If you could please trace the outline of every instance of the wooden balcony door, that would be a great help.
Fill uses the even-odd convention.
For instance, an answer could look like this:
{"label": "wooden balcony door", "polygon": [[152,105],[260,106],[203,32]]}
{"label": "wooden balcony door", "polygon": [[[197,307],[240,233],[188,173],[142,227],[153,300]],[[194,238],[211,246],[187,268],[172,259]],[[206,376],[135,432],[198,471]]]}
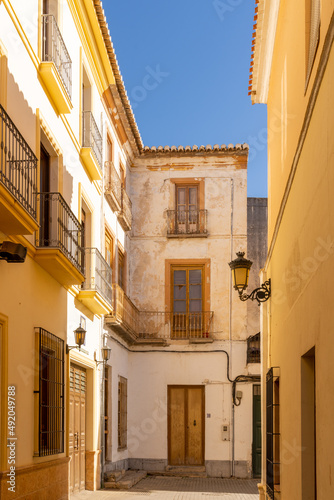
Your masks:
{"label": "wooden balcony door", "polygon": [[203,328],[203,279],[204,271],[203,266],[172,266],[172,303],[173,311],[172,338],[185,338],[202,336]]}
{"label": "wooden balcony door", "polygon": [[176,227],[177,233],[182,233],[186,234],[191,233],[197,233],[199,223],[198,218],[198,185],[190,185],[180,186],[176,185]]}
{"label": "wooden balcony door", "polygon": [[205,442],[204,413],[205,409],[204,398],[204,386],[168,386],[168,457],[169,465],[180,466],[199,466],[204,464],[204,448]]}
{"label": "wooden balcony door", "polygon": [[71,493],[77,492],[85,489],[85,471],[86,467],[85,460],[85,438],[86,434],[85,430],[86,412],[86,371],[78,366],[71,364],[70,371],[70,394],[69,401],[70,405],[69,432],[69,443],[70,469],[70,489]]}

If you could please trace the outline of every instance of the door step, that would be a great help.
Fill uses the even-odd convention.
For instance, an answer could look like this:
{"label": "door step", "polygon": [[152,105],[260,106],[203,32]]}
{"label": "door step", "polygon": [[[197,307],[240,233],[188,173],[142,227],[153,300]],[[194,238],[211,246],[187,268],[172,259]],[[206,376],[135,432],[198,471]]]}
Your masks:
{"label": "door step", "polygon": [[113,473],[107,474],[104,484],[105,488],[116,489],[122,489],[127,490],[131,488],[141,480],[147,476],[147,471],[132,471],[130,470],[125,472],[123,471],[114,471]]}
{"label": "door step", "polygon": [[166,466],[165,471],[149,471],[148,474],[153,475],[165,476],[182,477],[207,477],[206,470],[205,466]]}

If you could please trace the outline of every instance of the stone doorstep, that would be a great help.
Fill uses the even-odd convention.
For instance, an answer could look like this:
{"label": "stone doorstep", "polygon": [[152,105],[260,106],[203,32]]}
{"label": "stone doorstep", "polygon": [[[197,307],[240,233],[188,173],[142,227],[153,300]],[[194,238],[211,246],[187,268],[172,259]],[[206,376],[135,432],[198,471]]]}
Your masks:
{"label": "stone doorstep", "polygon": [[147,476],[147,472],[145,471],[130,471],[130,470],[125,472],[123,476],[118,480],[114,481],[105,481],[104,486],[106,487],[104,488],[117,489],[122,489],[127,490],[131,488],[140,481]]}
{"label": "stone doorstep", "polygon": [[120,480],[125,474],[125,469],[121,469],[123,470],[115,470],[111,472],[106,472],[104,475],[104,482],[110,482],[114,483]]}

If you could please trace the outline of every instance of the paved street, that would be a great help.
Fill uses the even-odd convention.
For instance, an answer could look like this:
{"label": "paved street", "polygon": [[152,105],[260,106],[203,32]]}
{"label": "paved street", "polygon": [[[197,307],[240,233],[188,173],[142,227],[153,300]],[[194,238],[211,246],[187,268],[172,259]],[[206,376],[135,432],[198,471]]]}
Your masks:
{"label": "paved street", "polygon": [[146,499],[155,500],[196,500],[200,499],[221,500],[258,500],[257,480],[226,479],[216,478],[186,478],[174,477],[152,476],[142,480],[129,491],[111,490],[106,490],[95,492],[90,492],[86,491],[70,496],[74,500],[115,500],[119,499],[124,500]]}

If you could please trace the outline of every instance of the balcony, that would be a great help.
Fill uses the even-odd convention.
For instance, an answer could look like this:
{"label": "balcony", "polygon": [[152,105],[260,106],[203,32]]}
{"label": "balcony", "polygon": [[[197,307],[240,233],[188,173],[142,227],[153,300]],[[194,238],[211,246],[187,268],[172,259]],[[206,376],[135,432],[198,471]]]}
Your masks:
{"label": "balcony", "polygon": [[37,166],[37,159],[19,131],[2,106],[0,104],[0,115],[1,119],[0,128],[0,230],[4,233],[10,235],[26,235],[31,234],[39,228],[36,218],[36,188]]}
{"label": "balcony", "polygon": [[83,136],[82,139],[82,147],[80,151],[80,157],[92,180],[98,181],[102,179],[102,137],[92,113],[89,111],[84,111],[82,115]]}
{"label": "balcony", "polygon": [[106,325],[110,326],[129,342],[132,343],[136,342],[138,336],[140,321],[140,312],[124,292],[122,288],[117,284],[112,284],[113,296],[113,311],[111,315],[105,317],[105,321]]}
{"label": "balcony", "polygon": [[83,230],[81,225],[60,193],[38,193],[37,198],[40,214],[40,228],[36,236],[36,245],[37,249],[35,260],[39,264],[63,286],[68,287],[81,284],[84,280],[84,254],[81,244],[83,234]]}
{"label": "balcony", "polygon": [[113,162],[109,161],[105,163],[105,191],[104,191],[106,199],[112,210],[117,212],[121,211],[122,199],[122,192],[121,181],[117,171],[114,166]]}
{"label": "balcony", "polygon": [[47,88],[53,102],[59,114],[65,114],[70,112],[73,106],[71,102],[72,82],[72,62],[61,34],[54,15],[42,15],[42,61],[39,67],[39,72],[40,76]]}
{"label": "balcony", "polygon": [[211,332],[212,328],[213,312],[180,313],[153,311],[139,311],[119,286],[114,284],[113,287],[114,309],[112,315],[105,317],[106,324],[114,329],[124,337],[128,342],[141,344],[145,343],[166,344],[168,339],[177,340],[188,340],[193,343],[201,343],[212,342],[212,337]]}
{"label": "balcony", "polygon": [[121,194],[121,210],[118,216],[118,220],[124,231],[128,231],[131,230],[132,222],[132,204],[126,192],[124,187],[122,187]]}
{"label": "balcony", "polygon": [[157,339],[188,340],[195,343],[212,342],[212,335],[211,335],[213,315],[213,311],[180,313],[172,312],[151,312],[141,311],[140,316],[140,329],[138,334],[138,338],[147,340],[152,339]]}
{"label": "balcony", "polygon": [[167,210],[167,237],[171,238],[176,237],[208,237],[207,226],[207,210],[202,209],[188,210],[179,209],[177,210]]}
{"label": "balcony", "polygon": [[84,248],[85,281],[82,284],[77,299],[83,303],[90,311],[97,315],[110,314],[112,310],[112,270],[97,248]]}

